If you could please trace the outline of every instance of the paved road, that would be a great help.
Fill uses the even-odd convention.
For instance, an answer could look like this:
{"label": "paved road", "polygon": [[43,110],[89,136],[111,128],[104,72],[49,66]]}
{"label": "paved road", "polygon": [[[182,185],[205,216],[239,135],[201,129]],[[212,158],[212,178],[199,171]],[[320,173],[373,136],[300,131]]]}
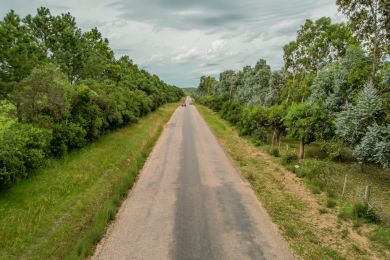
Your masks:
{"label": "paved road", "polygon": [[178,259],[182,260],[201,259],[294,259],[286,244],[277,232],[276,228],[258,202],[249,185],[243,181],[194,106],[178,107],[166,126],[143,169],[135,187],[123,204],[114,223],[110,227],[105,237],[98,246],[92,259]]}

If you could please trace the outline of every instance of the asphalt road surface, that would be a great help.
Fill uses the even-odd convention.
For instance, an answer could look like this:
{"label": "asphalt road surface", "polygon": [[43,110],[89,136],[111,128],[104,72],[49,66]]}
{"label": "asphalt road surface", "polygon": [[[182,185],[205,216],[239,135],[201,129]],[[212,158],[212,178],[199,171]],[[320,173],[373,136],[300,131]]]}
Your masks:
{"label": "asphalt road surface", "polygon": [[291,252],[264,210],[259,203],[249,185],[243,180],[194,106],[188,105],[177,109],[169,121],[140,174],[139,180],[123,204],[116,218],[104,238],[97,247],[93,259],[147,259],[178,259],[182,260],[205,259],[293,259]]}

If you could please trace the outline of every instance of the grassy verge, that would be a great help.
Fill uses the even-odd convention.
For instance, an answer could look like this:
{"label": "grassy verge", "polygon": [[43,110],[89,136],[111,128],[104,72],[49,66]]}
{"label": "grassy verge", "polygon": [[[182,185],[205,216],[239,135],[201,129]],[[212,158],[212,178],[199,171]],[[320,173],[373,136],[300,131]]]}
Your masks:
{"label": "grassy verge", "polygon": [[373,240],[386,241],[388,233],[380,228],[369,238],[363,234],[365,229],[356,230],[353,223],[341,219],[337,216],[340,209],[335,198],[324,193],[313,194],[306,183],[280,164],[280,159],[265,154],[261,148],[257,147],[248,139],[239,137],[238,131],[214,112],[202,106],[197,106],[201,114],[230,156],[236,163],[242,175],[250,183],[258,198],[273,220],[278,226],[296,256],[303,259],[361,259],[386,258],[390,256],[389,252],[382,247],[377,247],[371,243]]}
{"label": "grassy verge", "polygon": [[0,259],[79,259],[89,255],[104,233],[109,221],[113,219],[122,200],[135,181],[138,173],[164,126],[177,106],[176,103],[164,105],[156,111],[143,118],[136,124],[116,131],[103,137],[96,142],[80,150],[73,152],[61,160],[50,160],[47,166],[29,179],[24,180],[8,190],[0,193]]}

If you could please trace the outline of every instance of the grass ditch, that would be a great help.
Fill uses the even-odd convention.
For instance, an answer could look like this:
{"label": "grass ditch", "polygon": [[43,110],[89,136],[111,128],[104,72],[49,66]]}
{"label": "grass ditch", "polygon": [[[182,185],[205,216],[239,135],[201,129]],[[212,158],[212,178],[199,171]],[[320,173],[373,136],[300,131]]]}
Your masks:
{"label": "grass ditch", "polygon": [[139,120],[137,124],[125,127],[102,137],[97,141],[58,160],[53,159],[49,160],[47,167],[40,170],[32,177],[22,181],[0,194],[0,259],[82,259],[89,255],[93,252],[94,247],[104,234],[109,222],[114,218],[123,199],[136,180],[138,173],[160,134],[164,125],[179,104],[173,103],[164,105],[154,112]]}
{"label": "grass ditch", "polygon": [[[321,182],[314,185],[310,182],[306,182],[306,177],[314,172],[302,172],[302,165],[297,164],[296,153],[288,152],[273,149],[268,146],[259,146],[252,139],[239,137],[237,130],[227,122],[220,118],[218,114],[203,106],[196,106],[203,117],[230,156],[236,163],[242,175],[250,183],[258,198],[273,220],[278,226],[296,256],[302,259],[371,259],[375,258],[386,259],[390,257],[388,249],[388,233],[385,227],[374,224],[363,225],[357,228],[351,220],[344,220],[337,216],[344,206],[340,201],[336,192],[321,186]],[[273,155],[267,155],[264,150]],[[303,176],[298,176],[300,171]]]}

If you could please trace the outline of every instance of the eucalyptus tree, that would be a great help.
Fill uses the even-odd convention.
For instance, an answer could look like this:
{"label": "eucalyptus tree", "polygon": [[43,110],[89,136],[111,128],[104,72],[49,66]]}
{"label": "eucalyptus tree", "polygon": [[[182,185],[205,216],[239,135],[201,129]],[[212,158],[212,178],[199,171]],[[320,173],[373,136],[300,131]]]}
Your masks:
{"label": "eucalyptus tree", "polygon": [[350,24],[356,34],[363,42],[367,47],[370,52],[372,62],[371,81],[374,82],[379,63],[384,56],[390,53],[390,4],[388,0],[337,0],[336,2],[340,10],[349,18]]}
{"label": "eucalyptus tree", "polygon": [[233,98],[237,90],[237,82],[238,78],[236,72],[232,70],[227,70],[225,71],[220,73],[219,78],[220,86],[219,84],[219,88],[222,95],[227,97],[230,101]]}
{"label": "eucalyptus tree", "polygon": [[323,17],[315,21],[308,19],[306,21],[297,32],[297,36],[295,40],[287,44],[283,47],[284,53],[285,68],[294,74],[304,74],[317,73],[323,66],[344,55],[348,46],[357,43],[356,38],[352,36],[352,33],[348,25],[341,23],[332,24],[330,17]]}
{"label": "eucalyptus tree", "polygon": [[355,146],[353,152],[359,161],[371,162],[376,163],[380,165],[385,168],[390,168],[390,124],[389,123],[381,125],[375,124],[368,127],[366,133],[359,144]]}
{"label": "eucalyptus tree", "polygon": [[345,56],[321,69],[311,85],[311,94],[309,98],[309,103],[313,103],[318,102],[323,104],[329,115],[334,115],[335,112],[340,112],[344,107],[346,103],[351,103],[359,92],[363,89],[365,82],[370,78],[370,69],[371,63],[369,59],[361,48],[357,46],[355,46],[348,49]]}
{"label": "eucalyptus tree", "polygon": [[365,135],[369,126],[376,124],[381,124],[385,117],[383,102],[378,94],[378,91],[371,84],[367,84],[361,92],[356,104],[350,104],[342,111],[338,115],[336,121],[336,133],[344,139],[348,143],[353,147],[360,143],[360,142]]}
{"label": "eucalyptus tree", "polygon": [[218,81],[213,77],[204,75],[200,78],[200,82],[198,88],[198,93],[202,95],[210,95],[216,93],[218,86]]}
{"label": "eucalyptus tree", "polygon": [[237,90],[237,97],[242,101],[246,103],[252,104],[256,103],[263,104],[268,90],[271,76],[271,69],[264,59],[260,59],[255,65],[254,67],[247,66],[243,68],[242,72],[238,73],[240,76],[242,84],[240,86]]}
{"label": "eucalyptus tree", "polygon": [[263,105],[269,107],[273,105],[278,104],[281,102],[282,92],[283,88],[287,85],[288,76],[286,72],[282,70],[277,70],[279,71],[273,71],[270,78],[268,90],[267,88],[266,92],[266,96],[265,94]]}

